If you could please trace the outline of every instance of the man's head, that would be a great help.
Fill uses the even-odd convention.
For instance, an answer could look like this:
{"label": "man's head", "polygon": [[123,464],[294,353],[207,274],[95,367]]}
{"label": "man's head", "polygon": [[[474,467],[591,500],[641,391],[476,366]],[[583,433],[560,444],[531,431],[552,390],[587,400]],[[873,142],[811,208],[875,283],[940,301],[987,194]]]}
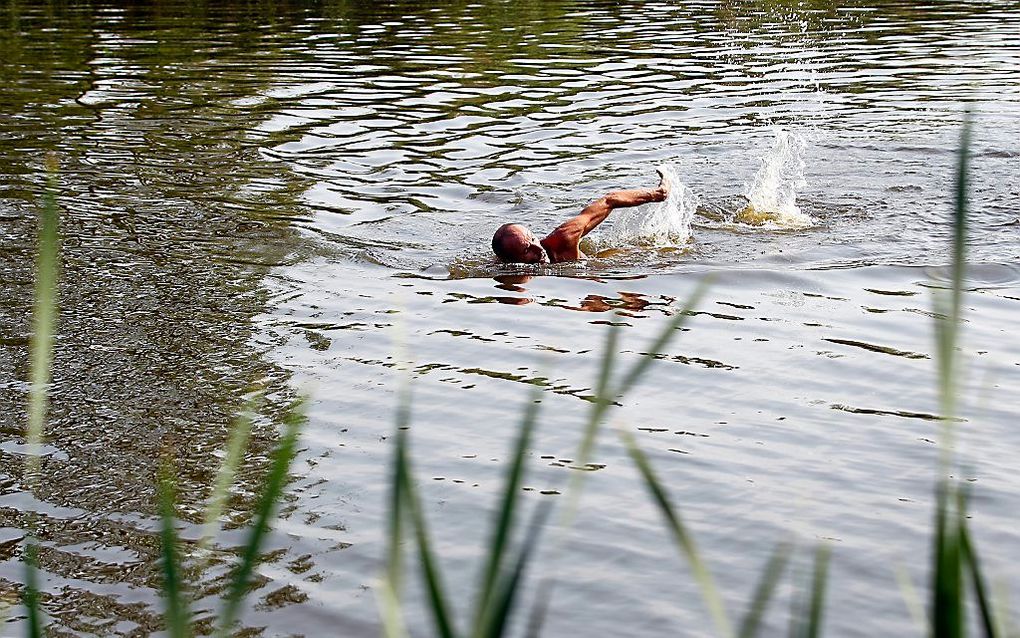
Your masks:
{"label": "man's head", "polygon": [[549,258],[539,241],[530,230],[519,224],[511,223],[502,225],[495,233],[492,240],[492,248],[500,261],[511,263],[549,263]]}

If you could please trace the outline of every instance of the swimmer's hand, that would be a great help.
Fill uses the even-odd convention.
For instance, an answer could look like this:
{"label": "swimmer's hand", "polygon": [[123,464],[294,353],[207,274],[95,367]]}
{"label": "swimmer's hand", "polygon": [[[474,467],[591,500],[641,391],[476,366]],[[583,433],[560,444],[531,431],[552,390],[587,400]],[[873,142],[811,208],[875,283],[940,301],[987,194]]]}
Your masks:
{"label": "swimmer's hand", "polygon": [[653,201],[665,201],[669,194],[672,186],[670,181],[661,168],[656,170],[660,178],[660,182],[657,188],[653,191],[654,197]]}

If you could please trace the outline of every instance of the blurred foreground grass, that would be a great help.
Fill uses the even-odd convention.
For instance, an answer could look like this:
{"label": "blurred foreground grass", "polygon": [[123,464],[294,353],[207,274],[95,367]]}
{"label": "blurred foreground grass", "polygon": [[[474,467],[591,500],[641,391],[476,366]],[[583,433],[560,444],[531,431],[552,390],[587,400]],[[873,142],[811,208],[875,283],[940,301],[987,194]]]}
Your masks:
{"label": "blurred foreground grass", "polygon": [[[466,619],[461,618],[446,587],[440,559],[432,549],[426,516],[414,477],[407,428],[412,417],[409,383],[398,401],[391,478],[386,570],[378,591],[384,635],[394,638],[406,636],[402,592],[408,562],[422,577],[433,625],[431,633],[442,638],[503,636],[522,629],[529,636],[538,636],[555,580],[542,579],[533,608],[520,609],[526,571],[544,532],[551,528],[561,534],[572,525],[586,473],[574,474],[555,524],[548,523],[552,508],[547,502],[533,509],[527,522],[521,522],[521,488],[540,405],[534,396],[525,404],[488,543],[485,548],[473,608]],[[931,546],[930,596],[925,632],[936,638],[960,638],[976,625],[985,637],[1006,636],[1007,610],[993,606],[967,522],[968,491],[954,477],[955,414],[959,391],[959,344],[966,259],[968,163],[970,148],[970,117],[965,120],[958,155],[953,230],[951,286],[935,292],[935,326],[942,425]],[[213,628],[196,626],[184,574],[174,506],[174,469],[171,457],[163,458],[159,482],[165,630],[174,638],[212,631],[219,636],[233,635],[274,513],[283,493],[304,413],[302,401],[292,404],[260,493],[248,539],[241,551]],[[676,546],[690,566],[718,636],[748,638],[762,633],[762,620],[794,550],[788,542],[779,544],[764,568],[739,624],[732,622],[704,556],[646,455],[628,433],[619,434]],[[38,480],[40,447],[43,440],[58,302],[59,250],[56,161],[51,157],[41,216],[30,363],[31,383],[26,441],[29,447],[24,485],[33,492]],[[689,316],[704,291],[703,285],[666,325],[633,366],[620,372],[616,359],[618,328],[609,326],[592,405],[576,456],[581,465],[587,462],[610,409],[646,375],[654,356],[663,350]],[[254,408],[250,401],[233,429],[207,505],[201,540],[188,546],[198,556],[212,541],[234,474],[243,460]],[[830,547],[816,546],[813,575],[790,615],[790,636],[804,638],[822,635]],[[25,568],[22,596],[29,635],[34,638],[46,632],[37,580],[37,543],[31,518],[22,556]],[[977,622],[967,623],[967,609],[977,609]],[[416,560],[405,560],[407,540]],[[907,607],[920,605],[905,592]]]}

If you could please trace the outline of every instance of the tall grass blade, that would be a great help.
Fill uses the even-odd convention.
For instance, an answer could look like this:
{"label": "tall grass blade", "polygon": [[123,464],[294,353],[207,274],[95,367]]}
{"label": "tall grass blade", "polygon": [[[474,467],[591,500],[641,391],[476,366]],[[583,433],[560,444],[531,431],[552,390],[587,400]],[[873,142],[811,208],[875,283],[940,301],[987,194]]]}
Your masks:
{"label": "tall grass blade", "polygon": [[986,638],[996,638],[1002,634],[996,621],[987,584],[982,572],[979,558],[972,543],[966,517],[966,495],[961,492],[957,513],[957,519],[958,533],[963,561],[971,579],[978,605],[982,629]]}
{"label": "tall grass blade", "polygon": [[653,360],[654,356],[662,352],[675,335],[675,331],[683,327],[705,294],[709,284],[709,279],[704,279],[696,288],[682,308],[668,323],[666,327],[658,336],[647,349],[648,355],[640,358],[617,386],[614,393],[617,397],[627,393],[637,384],[647,371]]}
{"label": "tall grass blade", "polygon": [[997,579],[993,583],[993,588],[991,600],[994,601],[993,610],[998,613],[994,616],[996,620],[995,624],[998,629],[1000,636],[1007,637],[1013,637],[1020,636],[1020,632],[1010,613],[1011,608],[1010,599],[1008,588],[1003,580]]}
{"label": "tall grass blade", "polygon": [[[660,353],[688,319],[691,312],[703,297],[708,284],[707,280],[702,280],[683,307],[669,321],[648,347],[646,356],[642,356],[623,377],[621,381],[614,386],[612,380],[620,328],[614,325],[610,327],[600,367],[595,400],[584,431],[577,455],[578,463],[582,466],[590,461],[599,429],[605,415],[616,399],[620,398],[635,386],[648,369],[655,355]],[[578,473],[572,477],[568,490],[569,494],[568,505],[562,519],[564,525],[571,523],[580,499],[582,484],[586,473]]]}
{"label": "tall grass blade", "polygon": [[[41,214],[36,263],[36,277],[29,365],[30,384],[26,441],[28,452],[25,468],[25,481],[28,490],[34,493],[41,469],[40,454],[49,395],[48,390],[52,376],[53,345],[58,308],[58,280],[60,268],[59,213],[56,198],[58,186],[58,164],[55,154],[46,158],[47,182]],[[42,635],[43,630],[37,580],[38,546],[34,536],[34,518],[29,518],[29,532],[25,549],[25,587],[23,601],[27,610],[29,635],[33,638]]]}
{"label": "tall grass blade", "polygon": [[38,544],[34,537],[30,536],[26,544],[24,557],[25,567],[25,588],[23,596],[23,601],[27,611],[28,629],[28,637],[33,638],[41,638],[43,634],[43,628],[38,581]]}
{"label": "tall grass blade", "polygon": [[522,577],[536,547],[552,506],[546,502],[538,505],[533,515],[526,535],[519,550],[514,566],[511,570],[503,574],[494,596],[493,604],[489,607],[483,622],[475,635],[479,638],[499,638],[505,634],[514,603],[519,591]]}
{"label": "tall grass blade", "polygon": [[31,488],[38,479],[40,450],[48,402],[48,388],[51,381],[54,335],[58,309],[58,279],[60,267],[59,225],[56,192],[58,187],[56,158],[50,155],[47,159],[48,177],[41,214],[36,265],[36,281],[33,313],[30,358],[30,386],[26,440],[28,445],[27,472]]}
{"label": "tall grass blade", "polygon": [[249,538],[242,551],[239,563],[235,569],[221,616],[217,633],[221,636],[228,635],[236,620],[241,603],[248,590],[251,577],[258,562],[262,544],[269,531],[269,522],[281,497],[291,463],[296,453],[296,443],[300,429],[304,421],[304,399],[300,399],[288,409],[284,417],[284,431],[274,452],[272,463],[261,492]]}
{"label": "tall grass blade", "polygon": [[929,624],[921,599],[907,570],[901,564],[896,571],[896,575],[906,607],[911,617],[919,629],[927,632]]}
{"label": "tall grass blade", "polygon": [[602,417],[614,400],[613,393],[611,389],[612,377],[619,340],[620,327],[614,323],[609,326],[607,334],[603,355],[601,359],[595,391],[595,401],[590,412],[586,429],[582,439],[579,458],[582,463],[587,462],[594,446],[595,436]]}
{"label": "tall grass blade", "polygon": [[[404,466],[400,460],[401,452],[399,443],[394,455],[388,528],[389,528],[387,548],[387,568],[381,588],[380,602],[384,636],[388,638],[403,638],[408,634],[403,621],[401,607],[402,571],[402,553],[403,531],[402,521],[406,505],[403,493],[404,475]],[[398,441],[405,436],[403,432],[397,432]]]}
{"label": "tall grass blade", "polygon": [[792,600],[790,623],[790,638],[813,638],[820,635],[827,578],[827,567],[830,548],[823,544],[819,544],[816,548],[812,573],[810,583],[804,585]]}
{"label": "tall grass blade", "polygon": [[949,480],[954,446],[953,418],[956,410],[957,354],[962,306],[962,296],[966,262],[967,219],[971,117],[967,111],[962,127],[956,174],[951,273],[951,290],[948,301],[942,296],[936,296],[936,310],[946,318],[936,322],[940,406],[942,418],[942,437],[939,461],[939,478],[936,489],[935,536],[934,540],[931,594],[932,631],[935,638],[955,638],[964,635],[965,626],[964,581],[964,558],[959,527],[956,523],[956,517],[961,515],[958,507],[954,509],[958,488]]}
{"label": "tall grass blade", "polygon": [[401,466],[400,473],[402,500],[413,523],[414,533],[421,563],[423,577],[429,597],[429,605],[436,627],[436,634],[442,638],[452,638],[455,634],[446,594],[437,562],[432,550],[425,519],[416,490],[406,448],[406,435],[402,432],[398,435],[400,454],[397,462]]}
{"label": "tall grass blade", "polygon": [[161,527],[161,557],[163,577],[162,586],[166,609],[165,616],[168,632],[171,638],[191,638],[189,605],[183,591],[179,557],[177,553],[178,540],[175,528],[175,513],[174,509],[175,489],[169,460],[165,460],[161,469],[159,480],[159,496]]}
{"label": "tall grass blade", "polygon": [[[603,416],[613,400],[610,385],[614,366],[619,335],[619,325],[609,325],[595,389],[595,399],[583,432],[576,456],[578,465],[583,466],[590,461],[599,429]],[[578,508],[586,472],[578,472],[571,476],[568,485],[566,506],[562,511],[559,522],[561,528],[569,527]]]}
{"label": "tall grass blade", "polygon": [[525,638],[539,638],[546,618],[551,601],[554,581],[547,579],[543,579],[538,588],[536,595],[536,601],[530,614],[525,632]]}
{"label": "tall grass blade", "polygon": [[718,635],[725,637],[734,636],[733,631],[725,611],[722,599],[710,573],[701,557],[693,538],[687,530],[661,483],[655,474],[648,459],[638,446],[635,440],[629,433],[621,431],[620,435],[623,439],[628,451],[644,480],[646,487],[667,523],[667,527],[678,547],[687,559],[715,625]]}
{"label": "tall grass blade", "polygon": [[[688,319],[692,310],[703,295],[707,285],[706,279],[699,286],[681,310],[673,316],[661,332],[652,342],[647,354],[623,377],[623,381],[614,387],[613,380],[619,337],[619,327],[612,324],[608,330],[595,388],[595,399],[588,416],[576,456],[578,465],[583,466],[591,460],[600,427],[609,408],[638,382],[649,366],[654,355],[659,353]],[[576,472],[570,478],[567,489],[567,501],[557,522],[561,531],[570,527],[578,509],[587,472]],[[546,585],[550,596],[555,582],[549,580]]]}
{"label": "tall grass blade", "polygon": [[952,286],[952,318],[957,321],[961,315],[962,285],[965,277],[966,259],[966,244],[968,232],[967,212],[969,199],[969,169],[972,117],[969,109],[965,114],[961,132],[956,175],[953,222]]}
{"label": "tall grass blade", "polygon": [[831,550],[827,544],[821,544],[816,549],[810,600],[807,617],[807,622],[804,633],[802,638],[816,638],[821,635],[822,622],[827,584],[828,564]]}
{"label": "tall grass blade", "polygon": [[793,547],[788,543],[780,543],[771,555],[757,587],[750,607],[741,624],[738,636],[742,638],[751,638],[757,635],[761,622],[771,597],[788,562]]}
{"label": "tall grass blade", "polygon": [[958,356],[956,351],[962,308],[962,296],[966,265],[966,247],[968,231],[967,209],[968,203],[970,144],[971,136],[971,115],[969,111],[965,115],[961,133],[957,162],[953,216],[952,220],[953,232],[952,242],[951,285],[948,301],[942,296],[936,298],[937,312],[947,318],[936,322],[936,339],[937,343],[940,398],[943,418],[943,435],[946,439],[945,452],[942,458],[943,462],[948,460],[946,455],[951,447],[952,421],[955,411],[955,402],[957,395],[955,388]]}
{"label": "tall grass blade", "polygon": [[803,632],[804,618],[806,614],[805,610],[807,606],[806,600],[807,596],[806,591],[807,587],[799,582],[800,575],[800,569],[797,569],[797,576],[798,583],[791,597],[790,601],[789,630],[788,634],[789,638],[800,638]]}
{"label": "tall grass blade", "polygon": [[229,494],[229,490],[249,440],[254,411],[261,394],[256,392],[247,402],[231,428],[227,443],[226,453],[219,467],[203,518],[202,534],[198,544],[200,552],[208,548],[215,534],[217,524],[224,511]]}
{"label": "tall grass blade", "polygon": [[512,453],[501,500],[497,513],[496,523],[487,551],[488,561],[483,574],[482,586],[476,604],[475,627],[480,628],[489,607],[498,577],[502,570],[507,548],[514,525],[515,514],[520,497],[525,460],[539,411],[541,389],[536,385],[529,394],[518,436]]}
{"label": "tall grass blade", "polygon": [[380,603],[384,635],[388,638],[403,638],[408,634],[403,621],[401,605],[401,596],[403,576],[403,555],[402,546],[404,533],[403,526],[407,505],[404,491],[406,466],[404,462],[407,436],[406,431],[409,424],[411,399],[409,382],[405,381],[400,388],[395,418],[396,424],[393,458],[391,463],[392,475],[388,516],[387,555],[387,565],[380,593]]}
{"label": "tall grass blade", "polygon": [[951,487],[948,481],[944,479],[938,485],[936,517],[934,568],[932,587],[932,629],[934,638],[961,638],[964,634],[964,623],[965,615],[963,577],[963,558],[956,526],[952,522],[952,515],[949,510],[951,506],[948,491]]}

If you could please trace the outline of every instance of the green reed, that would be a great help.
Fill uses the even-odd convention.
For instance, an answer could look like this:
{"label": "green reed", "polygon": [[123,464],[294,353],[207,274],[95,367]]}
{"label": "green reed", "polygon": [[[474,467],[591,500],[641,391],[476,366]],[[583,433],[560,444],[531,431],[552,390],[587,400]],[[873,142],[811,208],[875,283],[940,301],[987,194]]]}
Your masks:
{"label": "green reed", "polygon": [[[387,570],[380,590],[384,630],[387,636],[406,636],[399,595],[403,576],[402,541],[410,526],[436,635],[448,638],[456,636],[487,637],[503,636],[509,625],[525,568],[538,543],[551,505],[537,505],[521,541],[512,549],[510,539],[520,535],[517,513],[520,507],[521,487],[526,467],[525,460],[540,409],[539,388],[534,389],[524,407],[521,423],[510,456],[498,507],[495,511],[491,537],[484,551],[480,578],[470,625],[459,632],[428,533],[407,450],[410,415],[410,391],[407,383],[398,404],[394,457],[392,467]],[[646,375],[655,356],[662,352],[691,315],[706,288],[703,284],[653,339],[647,349],[629,369],[618,373],[616,358],[619,333],[615,325],[609,329],[597,377],[591,409],[583,431],[576,458],[582,467],[591,457],[600,430],[612,406],[617,404]],[[653,474],[643,454],[628,436],[624,435],[630,452],[691,565],[705,601],[721,636],[734,635],[723,607],[722,598],[693,541]],[[567,507],[561,518],[561,527],[570,526],[580,497],[584,472],[573,475],[567,487]],[[543,581],[543,593],[529,615],[527,635],[538,635],[553,582]],[[764,607],[772,588],[761,586],[758,596],[759,607]],[[764,582],[773,585],[776,577]]]}
{"label": "green reed", "polygon": [[[41,468],[41,449],[49,400],[49,386],[51,382],[55,331],[58,312],[58,282],[60,266],[59,213],[56,200],[59,164],[54,154],[46,157],[47,176],[40,219],[39,243],[36,261],[36,278],[32,316],[32,330],[29,365],[30,384],[26,440],[28,451],[25,464],[25,477],[27,488],[35,494]],[[28,633],[33,638],[42,636],[43,628],[38,580],[38,542],[35,536],[34,516],[29,518],[29,531],[23,557],[25,568],[25,585],[23,599],[28,618]]]}
{"label": "green reed", "polygon": [[216,527],[226,505],[229,495],[229,491],[249,440],[253,421],[257,406],[262,397],[261,392],[255,392],[248,400],[231,428],[229,433],[224,457],[217,472],[212,491],[209,497],[203,518],[202,534],[198,544],[200,552],[207,551],[214,537]]}
{"label": "green reed", "polygon": [[[445,638],[464,636],[479,638],[503,636],[508,629],[527,566],[537,546],[551,507],[548,503],[535,507],[524,533],[519,530],[518,511],[521,507],[521,488],[526,470],[526,457],[540,410],[540,388],[533,389],[523,411],[521,422],[512,450],[482,567],[469,625],[462,631],[458,628],[438,563],[433,551],[408,452],[408,431],[411,404],[409,384],[405,384],[398,407],[391,485],[388,564],[381,588],[381,602],[385,635],[393,637],[406,635],[400,601],[403,559],[401,549],[406,527],[410,527],[416,549],[436,635]],[[592,410],[582,439],[578,457],[582,465],[590,456],[598,430],[609,408],[638,382],[647,371],[653,355],[659,352],[687,318],[689,307],[669,321],[658,338],[653,341],[650,351],[615,383],[612,374],[617,334],[615,329],[610,332],[596,387]],[[541,623],[541,607],[532,611],[532,633],[537,633]],[[579,483],[572,481],[570,491],[576,501]],[[523,534],[523,538],[514,546],[513,539]]]}
{"label": "green reed", "polygon": [[299,431],[305,420],[305,400],[301,399],[293,404],[285,413],[283,418],[284,430],[273,454],[271,465],[263,484],[255,512],[255,520],[251,527],[248,540],[243,547],[241,557],[233,573],[231,586],[226,597],[218,626],[218,635],[227,636],[232,631],[241,603],[246,595],[254,569],[259,561],[259,551],[269,531],[269,523],[282,496],[290,466],[296,454],[296,447]]}
{"label": "green reed", "polygon": [[980,617],[979,622],[985,636],[994,637],[1004,635],[1002,619],[993,607],[977,553],[972,541],[967,520],[968,491],[958,480],[951,477],[954,468],[956,408],[959,399],[960,355],[959,345],[962,322],[962,302],[967,261],[969,168],[971,129],[971,117],[969,111],[965,116],[958,153],[954,196],[951,273],[949,291],[936,289],[934,295],[936,349],[938,362],[938,380],[941,414],[941,435],[933,539],[930,613],[931,633],[936,638],[955,638],[967,635],[967,583],[969,579]]}
{"label": "green reed", "polygon": [[178,551],[179,542],[174,524],[175,518],[174,506],[175,496],[175,486],[173,464],[168,454],[161,464],[158,480],[159,491],[161,559],[163,576],[162,586],[165,605],[165,618],[169,635],[173,638],[186,638],[191,636],[191,613],[189,601],[183,588],[183,578],[181,572],[181,561]]}
{"label": "green reed", "polygon": [[[231,572],[230,581],[215,624],[215,636],[226,637],[234,633],[241,606],[249,591],[254,571],[260,561],[261,549],[270,528],[270,522],[281,498],[291,464],[295,456],[298,435],[304,420],[304,398],[290,405],[283,417],[284,429],[273,452],[269,469],[258,492],[258,499],[247,540],[240,549],[240,555]],[[180,544],[175,527],[173,464],[168,455],[163,462],[159,478],[160,497],[162,585],[167,628],[171,638],[188,638],[193,635],[190,602],[182,576],[181,559],[177,549]],[[217,474],[217,479],[207,504],[202,536],[196,545],[199,555],[211,543],[211,530],[222,511],[230,485],[250,430],[253,401],[249,401],[247,407],[238,418],[228,439],[226,455]]]}
{"label": "green reed", "polygon": [[[520,426],[510,454],[488,544],[484,547],[478,587],[467,627],[458,626],[424,516],[408,450],[411,413],[410,383],[404,382],[396,414],[396,433],[391,478],[387,566],[380,588],[380,603],[385,636],[407,636],[400,597],[403,580],[403,543],[408,535],[416,552],[434,635],[443,637],[493,638],[506,635],[520,594],[523,575],[541,537],[543,524],[550,513],[550,503],[536,505],[524,532],[518,522],[526,457],[540,411],[540,388],[534,388],[524,406]],[[666,523],[666,528],[687,560],[719,636],[758,636],[760,622],[787,563],[793,547],[786,543],[779,545],[769,561],[754,594],[753,601],[736,634],[725,610],[722,597],[694,539],[643,452],[630,434],[620,431],[623,442]],[[661,353],[690,316],[705,291],[703,284],[665,326],[637,361],[624,372],[616,372],[618,328],[610,325],[597,377],[593,405],[583,431],[577,456],[582,466],[589,459],[608,411],[639,383],[657,354]],[[829,549],[822,545],[817,552],[811,590],[792,621],[791,635],[806,638],[820,635]],[[540,584],[541,594],[527,616],[526,635],[538,637],[554,581],[546,580]],[[583,477],[579,472],[569,481],[561,526],[569,526],[579,499]],[[515,546],[511,539],[523,536]]]}
{"label": "green reed", "polygon": [[437,559],[434,554],[408,454],[408,426],[410,415],[410,393],[405,389],[398,411],[391,488],[388,565],[382,588],[383,598],[384,633],[388,636],[406,636],[402,620],[400,597],[402,578],[402,545],[406,526],[410,527],[429,601],[429,610],[433,619],[435,635],[450,638],[454,636],[486,637],[503,635],[518,593],[522,576],[536,546],[547,512],[545,507],[537,508],[525,539],[514,549],[509,546],[515,527],[527,451],[538,416],[537,388],[526,407],[505,479],[500,506],[487,552],[470,628],[464,633],[458,631]]}

